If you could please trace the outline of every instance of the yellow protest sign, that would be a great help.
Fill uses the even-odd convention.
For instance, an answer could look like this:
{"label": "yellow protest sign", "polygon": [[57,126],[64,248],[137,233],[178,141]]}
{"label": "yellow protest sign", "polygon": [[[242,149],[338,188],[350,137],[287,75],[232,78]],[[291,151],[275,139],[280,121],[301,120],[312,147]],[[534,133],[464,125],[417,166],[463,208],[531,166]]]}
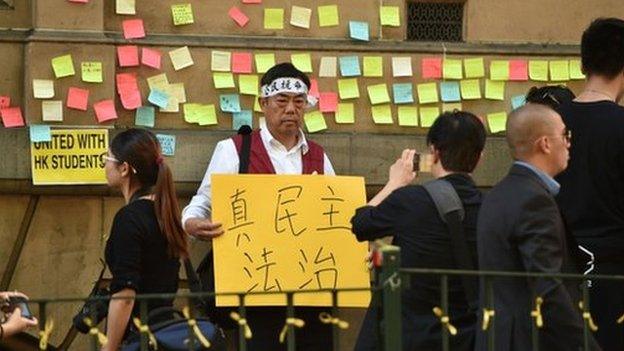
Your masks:
{"label": "yellow protest sign", "polygon": [[31,164],[33,184],[38,185],[69,184],[106,184],[103,155],[107,152],[108,144],[108,129],[84,129],[78,130],[60,129],[51,131],[51,141],[45,142],[31,142]]}
{"label": "yellow protest sign", "polygon": [[[326,289],[369,288],[369,274],[364,259],[368,250],[368,243],[358,243],[351,232],[350,220],[356,209],[366,203],[363,178],[313,175],[212,175],[213,193],[213,220],[223,223],[226,233],[213,240],[216,292],[261,292],[300,291]],[[370,299],[369,291],[338,293],[338,305],[344,307],[367,307]],[[331,293],[294,294],[294,304],[301,306],[331,306]],[[286,297],[281,294],[255,294],[246,297],[245,304],[253,306],[286,305]],[[217,306],[237,306],[239,302],[237,296],[217,296]]]}

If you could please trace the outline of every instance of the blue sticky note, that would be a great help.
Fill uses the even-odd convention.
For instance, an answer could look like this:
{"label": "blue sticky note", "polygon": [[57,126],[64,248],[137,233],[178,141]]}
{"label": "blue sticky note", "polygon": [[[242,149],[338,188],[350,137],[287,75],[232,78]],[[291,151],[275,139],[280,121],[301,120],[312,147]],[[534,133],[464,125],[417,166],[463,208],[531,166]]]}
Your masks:
{"label": "blue sticky note", "polygon": [[413,87],[411,83],[394,83],[393,86],[393,98],[395,104],[412,103],[414,102],[413,95]]}
{"label": "blue sticky note", "polygon": [[164,109],[167,108],[169,98],[167,94],[159,90],[151,90],[148,99],[149,102],[159,107]]}
{"label": "blue sticky note", "polygon": [[366,22],[354,21],[350,21],[349,24],[350,32],[350,36],[352,39],[364,41],[369,41],[369,24]]}
{"label": "blue sticky note", "polygon": [[360,76],[361,74],[359,60],[358,56],[345,56],[339,58],[340,69],[341,75],[345,77]]}
{"label": "blue sticky note", "polygon": [[233,119],[232,123],[233,127],[233,130],[238,130],[241,126],[246,125],[252,127],[252,111],[250,110],[243,110],[241,111],[233,114]]}
{"label": "blue sticky note", "polygon": [[220,107],[223,112],[227,112],[236,113],[241,112],[240,102],[239,95],[237,94],[223,94],[225,95],[220,95]]}
{"label": "blue sticky note", "polygon": [[151,106],[144,106],[137,108],[135,118],[135,125],[140,126],[150,127],[154,127],[155,123],[155,108]]}
{"label": "blue sticky note", "polygon": [[30,138],[31,142],[48,142],[52,140],[51,135],[51,131],[50,126],[46,125],[30,125]]}
{"label": "blue sticky note", "polygon": [[175,152],[176,140],[175,135],[160,134],[156,134],[156,136],[160,144],[161,148],[162,154],[166,156],[174,156]]}
{"label": "blue sticky note", "polygon": [[451,82],[441,82],[440,84],[441,98],[443,102],[457,102],[461,101],[460,90],[460,86],[458,82],[453,81]]}
{"label": "blue sticky note", "polygon": [[518,95],[511,98],[512,109],[516,109],[522,106],[526,103],[526,99],[525,95]]}

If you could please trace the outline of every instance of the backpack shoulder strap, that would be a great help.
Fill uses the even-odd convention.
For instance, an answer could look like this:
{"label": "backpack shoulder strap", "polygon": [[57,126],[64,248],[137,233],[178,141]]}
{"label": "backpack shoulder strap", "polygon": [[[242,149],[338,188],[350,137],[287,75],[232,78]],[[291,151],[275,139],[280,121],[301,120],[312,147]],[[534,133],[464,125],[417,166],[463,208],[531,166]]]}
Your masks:
{"label": "backpack shoulder strap", "polygon": [[443,221],[448,224],[447,215],[453,212],[458,211],[460,221],[464,221],[465,214],[463,205],[457,193],[453,187],[448,181],[441,179],[437,179],[432,181],[427,182],[422,185],[425,189],[432,199]]}
{"label": "backpack shoulder strap", "polygon": [[238,133],[242,138],[242,143],[239,158],[239,174],[246,174],[248,173],[250,157],[251,145],[251,133],[252,131],[250,127],[246,125],[244,125],[239,128]]}

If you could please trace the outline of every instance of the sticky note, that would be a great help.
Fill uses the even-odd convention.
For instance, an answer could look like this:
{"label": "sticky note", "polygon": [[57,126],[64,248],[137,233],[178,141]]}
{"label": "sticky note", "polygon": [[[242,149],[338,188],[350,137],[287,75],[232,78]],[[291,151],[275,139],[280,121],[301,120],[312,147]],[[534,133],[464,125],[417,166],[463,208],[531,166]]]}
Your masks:
{"label": "sticky note", "polygon": [[231,56],[231,52],[213,50],[211,54],[211,70],[213,71],[230,72]]}
{"label": "sticky note", "polygon": [[100,123],[118,118],[115,108],[114,100],[109,99],[107,100],[103,100],[98,102],[93,105],[98,122]]}
{"label": "sticky note", "polygon": [[161,107],[160,106],[159,111],[165,113],[175,113],[179,112],[179,105],[180,103],[176,97],[169,94],[167,89],[167,91],[163,92],[167,95],[168,99],[167,104],[165,107]]}
{"label": "sticky note", "polygon": [[219,102],[220,100],[220,107],[223,112],[233,112],[231,113],[239,112],[241,111],[239,95],[237,94],[223,94],[225,95],[220,95]]}
{"label": "sticky note", "polygon": [[218,89],[235,88],[234,77],[233,79],[233,74],[229,72],[214,72],[213,75],[213,80],[215,88],[216,89]]}
{"label": "sticky note", "polygon": [[0,96],[0,108],[5,108],[10,106],[10,100],[11,100],[9,96]]}
{"label": "sticky note", "polygon": [[0,113],[5,128],[9,128],[18,127],[24,126],[24,119],[23,119],[20,107],[8,107],[0,109]]}
{"label": "sticky note", "polygon": [[132,15],[136,14],[136,11],[135,0],[116,0],[116,14],[127,15]]}
{"label": "sticky note", "polygon": [[361,74],[358,56],[344,56],[339,58],[340,69],[341,75],[345,77],[360,76]]}
{"label": "sticky note", "polygon": [[494,60],[490,62],[490,80],[509,80],[509,61],[499,60]]}
{"label": "sticky note", "polygon": [[262,2],[262,0],[242,0],[242,3],[247,4],[261,4]]}
{"label": "sticky note", "polygon": [[166,108],[168,105],[169,101],[169,97],[165,92],[155,89],[156,90],[151,90],[148,99],[149,102],[161,108]]}
{"label": "sticky note", "polygon": [[156,69],[160,69],[161,67],[161,61],[162,55],[160,51],[154,49],[146,48],[142,48],[141,61],[142,64]]}
{"label": "sticky note", "polygon": [[389,104],[384,104],[382,105],[376,105],[371,107],[371,111],[374,123],[377,124],[393,124],[391,108]]}
{"label": "sticky note", "polygon": [[338,104],[338,95],[334,92],[321,92],[320,94],[319,105],[319,110],[322,112],[335,112]]}
{"label": "sticky note", "polygon": [[398,6],[380,6],[380,21],[382,26],[400,27],[400,15]]}
{"label": "sticky note", "polygon": [[413,88],[412,83],[393,83],[393,99],[395,104],[399,104],[412,103],[414,102],[413,95]]}
{"label": "sticky note", "polygon": [[194,63],[188,46],[185,46],[168,52],[173,65],[173,66],[176,71],[193,65]]}
{"label": "sticky note", "polygon": [[437,79],[442,77],[442,58],[423,58],[421,62],[422,78],[427,79]]}
{"label": "sticky note", "polygon": [[291,61],[294,66],[301,71],[307,73],[312,73],[313,71],[311,57],[312,56],[308,53],[303,53],[299,54],[292,54],[291,57]]}
{"label": "sticky note", "polygon": [[257,98],[255,98],[254,101],[254,106],[253,110],[256,112],[263,112],[263,111],[259,103],[259,99]]}
{"label": "sticky note", "polygon": [[441,100],[444,102],[456,102],[461,101],[460,86],[458,82],[452,81],[450,82],[441,82],[440,84]]}
{"label": "sticky note", "polygon": [[557,60],[553,61],[549,61],[549,65],[551,81],[566,81],[570,80],[569,66],[569,62],[566,60]]}
{"label": "sticky note", "polygon": [[339,26],[339,20],[338,9],[337,5],[327,5],[325,6],[319,6],[318,11],[319,27]]}
{"label": "sticky note", "polygon": [[463,78],[462,65],[462,61],[458,59],[443,59],[443,78],[446,79],[458,79],[458,80]]}
{"label": "sticky note", "polygon": [[233,113],[232,120],[232,126],[233,130],[237,130],[244,125],[250,126],[251,127],[253,126],[252,119],[252,111],[250,110],[242,110],[242,111],[235,113]]}
{"label": "sticky note", "polygon": [[175,156],[176,139],[175,135],[160,134],[156,134],[156,136],[159,142],[161,149],[162,154],[166,156]]}
{"label": "sticky note", "polygon": [[319,77],[336,77],[337,69],[337,58],[335,57],[321,57],[319,68]]}
{"label": "sticky note", "polygon": [[528,81],[528,64],[526,60],[511,60],[509,63],[509,80],[514,81]]}
{"label": "sticky note", "polygon": [[363,56],[363,73],[365,77],[383,77],[383,58],[380,56]]}
{"label": "sticky note", "polygon": [[232,54],[232,73],[252,73],[252,54],[247,52],[236,52]]}
{"label": "sticky note", "polygon": [[371,85],[367,87],[369,97],[371,104],[375,105],[378,104],[390,102],[390,99],[388,93],[387,84],[381,84]]}
{"label": "sticky note", "polygon": [[194,19],[192,6],[189,2],[184,4],[177,4],[171,5],[171,9],[173,22],[175,26],[191,24],[194,23]]}
{"label": "sticky note", "polygon": [[120,67],[127,67],[138,66],[139,62],[138,47],[134,45],[130,45],[126,46],[117,46],[117,54]]}
{"label": "sticky note", "polygon": [[54,80],[38,79],[33,79],[33,90],[34,98],[41,99],[51,98],[55,96],[54,87]]}
{"label": "sticky note", "polygon": [[280,8],[264,8],[264,29],[275,29],[280,30],[284,28],[283,22],[284,20],[284,9]]}
{"label": "sticky note", "polygon": [[523,95],[512,96],[511,101],[512,109],[516,109],[522,106],[526,103],[526,97],[527,96]]}
{"label": "sticky note", "polygon": [[136,109],[142,105],[142,100],[140,92],[137,88],[136,90],[131,90],[126,92],[120,93],[120,99],[124,108],[128,110]]}
{"label": "sticky note", "polygon": [[81,62],[82,81],[86,82],[95,83],[99,83],[103,82],[102,62]]}
{"label": "sticky note", "polygon": [[297,6],[291,6],[291,17],[290,24],[296,27],[304,28],[309,29],[310,27],[310,20],[312,12],[311,9],[303,7]]}
{"label": "sticky note", "polygon": [[[275,64],[275,54],[271,53],[265,53],[261,54],[255,54],[254,56],[256,67],[256,71],[259,73],[265,73],[271,68],[276,65]],[[213,63],[214,61],[214,55],[213,57]],[[228,61],[229,62],[229,58]]]}
{"label": "sticky note", "polygon": [[187,103],[183,105],[183,112],[184,120],[189,123],[197,123],[199,119],[199,115],[201,104],[195,103]]}
{"label": "sticky note", "polygon": [[533,61],[529,61],[529,75],[532,81],[548,81],[548,61],[544,60],[537,60]]}
{"label": "sticky note", "polygon": [[155,124],[155,108],[151,106],[143,106],[136,109],[135,120],[135,125],[153,128]]}
{"label": "sticky note", "polygon": [[318,86],[318,82],[316,79],[312,78],[310,80],[310,88],[308,94],[309,95],[318,98],[320,97],[320,94]]}
{"label": "sticky note", "polygon": [[492,100],[505,100],[504,94],[505,90],[505,81],[494,81],[486,79],[485,88],[485,98]]}
{"label": "sticky note", "polygon": [[249,17],[244,13],[237,7],[233,6],[228,12],[229,17],[236,22],[238,26],[243,27],[249,22]]}
{"label": "sticky note", "polygon": [[418,120],[418,111],[417,107],[413,106],[398,106],[398,121],[400,126],[414,127],[419,125]]}
{"label": "sticky note", "polygon": [[455,110],[461,111],[463,110],[461,102],[456,102],[454,103],[443,103],[442,110],[444,112],[452,112]]}
{"label": "sticky note", "polygon": [[240,94],[245,95],[250,95],[257,96],[259,92],[259,77],[256,75],[247,74],[249,75],[240,74],[239,77],[239,90]]}
{"label": "sticky note", "polygon": [[204,105],[202,104],[199,108],[197,119],[197,123],[202,126],[209,125],[214,125],[218,124],[215,105],[214,104]]}
{"label": "sticky note", "polygon": [[131,19],[129,20],[125,20],[122,22],[123,34],[125,39],[130,39],[143,38],[146,36],[145,33],[143,21],[142,19]]}
{"label": "sticky note", "polygon": [[482,57],[476,58],[468,58],[464,59],[464,69],[466,78],[480,78],[485,76],[484,61]]}
{"label": "sticky note", "polygon": [[312,111],[304,114],[304,120],[308,133],[312,133],[328,129],[327,128],[326,122],[323,114],[319,111]]}
{"label": "sticky note", "polygon": [[370,41],[369,32],[369,25],[367,22],[355,21],[349,21],[349,25],[350,37],[353,39],[363,41]]}
{"label": "sticky note", "polygon": [[489,127],[491,133],[496,133],[507,130],[506,129],[507,112],[498,112],[496,113],[492,113],[487,115],[487,119]]}
{"label": "sticky note", "polygon": [[42,120],[44,121],[63,122],[63,105],[62,101],[58,100],[50,100],[48,101],[42,101]]}
{"label": "sticky note", "polygon": [[462,98],[466,100],[470,100],[481,99],[481,94],[480,83],[478,79],[472,79],[468,80],[461,80],[460,85],[461,94]]}
{"label": "sticky note", "polygon": [[581,60],[570,60],[569,62],[570,78],[576,80],[581,79],[585,79],[585,76],[582,70]]}
{"label": "sticky note", "polygon": [[354,117],[354,103],[338,103],[337,110],[335,115],[335,119],[336,123],[342,124],[353,123],[355,122]]}
{"label": "sticky note", "polygon": [[434,103],[439,101],[437,87],[437,83],[424,83],[422,84],[418,84],[417,87],[419,101],[421,104],[430,103]]}
{"label": "sticky note", "polygon": [[50,126],[46,125],[30,125],[29,131],[30,137],[30,141],[33,142],[46,142],[51,141],[51,131]]}
{"label": "sticky note", "polygon": [[88,104],[89,90],[73,87],[69,87],[67,97],[67,107],[69,108],[81,110],[86,111]]}
{"label": "sticky note", "polygon": [[72,56],[68,54],[68,55],[59,56],[52,59],[52,64],[55,75],[56,78],[60,78],[69,76],[73,76],[75,73],[73,63]]}
{"label": "sticky note", "polygon": [[440,111],[438,107],[420,107],[420,126],[426,128],[427,128],[431,127],[440,114]]}
{"label": "sticky note", "polygon": [[168,79],[165,73],[163,73],[158,75],[152,76],[147,78],[148,85],[150,90],[158,89],[162,91],[166,89],[166,88],[169,84]]}
{"label": "sticky note", "polygon": [[410,77],[413,75],[412,68],[411,57],[392,57],[392,61],[393,77]]}
{"label": "sticky note", "polygon": [[338,79],[338,87],[340,98],[344,100],[347,99],[359,98],[359,90],[357,78],[351,78],[347,79]]}

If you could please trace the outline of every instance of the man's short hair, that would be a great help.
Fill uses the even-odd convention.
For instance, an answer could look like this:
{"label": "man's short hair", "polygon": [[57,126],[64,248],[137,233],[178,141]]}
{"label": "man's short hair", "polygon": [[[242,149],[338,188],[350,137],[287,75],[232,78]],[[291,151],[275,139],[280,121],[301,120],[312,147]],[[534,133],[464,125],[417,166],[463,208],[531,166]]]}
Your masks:
{"label": "man's short hair", "polygon": [[527,103],[535,103],[551,107],[552,109],[557,110],[560,106],[569,102],[575,98],[575,94],[568,88],[562,85],[555,85],[553,86],[532,87],[528,92],[525,99]]}
{"label": "man's short hair", "polygon": [[593,21],[587,29],[583,32],[581,43],[581,56],[583,69],[586,75],[601,75],[610,79],[614,78],[624,70],[624,21],[616,18],[600,18]]}
{"label": "man's short hair", "polygon": [[480,119],[470,112],[460,111],[456,110],[452,112],[445,112],[436,119],[430,129],[427,135],[427,145],[433,145],[440,155],[441,164],[446,171],[457,172],[464,172],[469,173],[473,171],[479,160],[482,151],[485,145],[486,133],[484,126]]}
{"label": "man's short hair", "polygon": [[261,80],[261,85],[269,85],[275,80],[279,78],[297,78],[303,81],[310,90],[311,85],[310,81],[307,75],[303,72],[296,68],[293,64],[285,62],[286,63],[280,63],[274,66],[267,71],[263,76]]}

